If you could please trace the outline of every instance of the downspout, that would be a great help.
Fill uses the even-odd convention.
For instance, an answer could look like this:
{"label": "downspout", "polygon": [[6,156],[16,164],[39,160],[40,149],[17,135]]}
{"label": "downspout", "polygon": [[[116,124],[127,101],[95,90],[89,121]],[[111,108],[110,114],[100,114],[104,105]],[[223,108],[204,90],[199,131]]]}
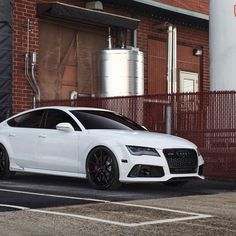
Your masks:
{"label": "downspout", "polygon": [[31,74],[32,80],[34,87],[33,85],[34,89],[33,87],[35,94],[36,100],[39,101],[40,101],[40,90],[35,77],[36,63],[36,52],[33,52],[31,55]]}
{"label": "downspout", "polygon": [[133,47],[136,48],[137,48],[137,29],[133,30]]}
{"label": "downspout", "polygon": [[108,49],[112,49],[112,42],[111,31],[111,27],[108,27]]}
{"label": "downspout", "polygon": [[[25,55],[25,76],[34,93],[33,100],[33,108],[37,107],[36,106],[36,101],[40,101],[40,91],[39,87],[35,78],[36,60],[36,54],[34,51],[31,55],[29,50],[30,42],[30,21],[28,18],[26,27],[27,29],[27,47]],[[31,62],[31,73],[29,74],[30,67],[29,69],[30,60]]]}
{"label": "downspout", "polygon": [[[163,23],[165,24],[157,25],[154,29],[161,30],[167,30],[168,36],[168,42],[167,51],[168,55],[167,62],[167,93],[170,95],[177,92],[177,28],[171,24],[167,22]],[[173,110],[172,104],[172,100],[173,96],[171,96],[171,100],[169,104],[166,107],[166,133],[171,135],[172,131],[173,117],[172,118],[173,114],[172,108]]]}
{"label": "downspout", "polygon": [[172,93],[172,89],[173,73],[173,26],[170,24],[167,31],[168,33],[168,56],[167,73],[167,93],[170,94]]}
{"label": "downspout", "polygon": [[167,93],[169,94],[176,93],[177,91],[177,28],[174,26],[170,24],[169,24],[167,32],[168,32],[168,56],[167,75]]}
{"label": "downspout", "polygon": [[173,30],[173,51],[172,60],[173,58],[172,65],[172,93],[177,93],[177,29],[174,25]]}

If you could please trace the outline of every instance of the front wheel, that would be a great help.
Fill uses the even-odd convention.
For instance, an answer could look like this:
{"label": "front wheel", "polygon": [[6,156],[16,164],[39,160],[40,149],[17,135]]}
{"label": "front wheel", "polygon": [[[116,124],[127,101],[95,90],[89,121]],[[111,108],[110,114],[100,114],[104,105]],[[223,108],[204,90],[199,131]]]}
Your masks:
{"label": "front wheel", "polygon": [[4,146],[0,144],[0,179],[6,179],[10,177],[15,173],[11,172],[10,173],[9,166],[9,159],[8,154]]}
{"label": "front wheel", "polygon": [[94,188],[102,190],[110,189],[116,189],[118,188],[122,185],[119,181],[119,170],[117,162],[115,157],[111,150],[103,146],[99,146],[99,147],[94,148],[89,154],[87,158],[86,165],[86,171],[87,177],[90,183]]}

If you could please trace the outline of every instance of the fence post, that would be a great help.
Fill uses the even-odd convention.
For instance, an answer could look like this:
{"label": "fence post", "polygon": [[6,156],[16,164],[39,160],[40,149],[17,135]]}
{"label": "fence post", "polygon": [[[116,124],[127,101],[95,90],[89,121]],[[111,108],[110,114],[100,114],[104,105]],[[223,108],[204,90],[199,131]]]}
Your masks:
{"label": "fence post", "polygon": [[172,134],[172,105],[170,104],[169,103],[166,107],[166,133],[168,134]]}

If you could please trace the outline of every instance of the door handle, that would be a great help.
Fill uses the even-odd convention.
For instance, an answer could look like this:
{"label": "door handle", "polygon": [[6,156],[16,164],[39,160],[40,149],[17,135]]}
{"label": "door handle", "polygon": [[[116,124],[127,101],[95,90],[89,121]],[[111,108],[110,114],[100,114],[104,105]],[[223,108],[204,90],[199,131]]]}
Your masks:
{"label": "door handle", "polygon": [[9,137],[15,137],[17,135],[15,133],[11,133],[10,132]]}
{"label": "door handle", "polygon": [[46,135],[45,134],[41,134],[37,137],[42,138],[46,138]]}

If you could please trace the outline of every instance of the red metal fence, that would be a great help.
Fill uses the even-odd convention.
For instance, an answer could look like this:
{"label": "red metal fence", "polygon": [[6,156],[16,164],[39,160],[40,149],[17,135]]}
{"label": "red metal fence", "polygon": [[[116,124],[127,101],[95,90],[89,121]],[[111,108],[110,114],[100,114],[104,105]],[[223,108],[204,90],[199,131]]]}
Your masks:
{"label": "red metal fence", "polygon": [[58,105],[96,107],[108,109],[116,111],[145,126],[151,131],[162,132],[166,132],[166,119],[168,106],[172,108],[172,134],[186,138],[197,144],[204,157],[206,163],[204,172],[206,176],[219,178],[236,180],[236,92],[208,92],[204,93],[183,94],[163,95],[155,95],[135,96],[123,97],[101,98],[79,98],[78,100],[42,101],[39,106]]}

